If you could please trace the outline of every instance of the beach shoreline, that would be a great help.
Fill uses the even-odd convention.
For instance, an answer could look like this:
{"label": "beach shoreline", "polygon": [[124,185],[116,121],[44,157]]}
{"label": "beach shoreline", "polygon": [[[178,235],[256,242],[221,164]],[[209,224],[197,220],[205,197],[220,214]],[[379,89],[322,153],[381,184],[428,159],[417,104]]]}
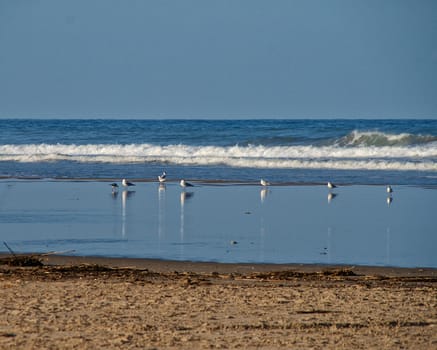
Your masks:
{"label": "beach shoreline", "polygon": [[232,263],[210,262],[167,260],[158,259],[138,258],[129,258],[86,256],[60,255],[55,254],[44,257],[44,264],[54,266],[62,266],[86,264],[87,265],[99,265],[111,268],[149,269],[149,270],[161,273],[177,271],[181,271],[197,273],[210,273],[214,272],[225,273],[249,273],[258,272],[287,271],[291,270],[306,273],[310,273],[319,272],[327,270],[339,270],[343,269],[350,270],[359,275],[369,276],[370,275],[379,275],[389,277],[417,277],[421,276],[428,277],[437,277],[437,268],[421,267],[410,268],[390,266],[338,265],[340,264],[302,264],[298,263],[286,264],[254,263]]}
{"label": "beach shoreline", "polygon": [[[252,186],[233,186],[221,185],[199,186],[189,195],[172,182],[163,190],[154,185],[138,182],[135,193],[121,190],[118,197],[106,183],[61,181],[3,182],[3,239],[17,257],[3,248],[0,261],[30,256],[36,258],[28,267],[0,265],[0,348],[128,349],[175,349],[218,348],[269,349],[288,348],[311,349],[428,349],[437,347],[437,272],[433,247],[435,191],[397,186],[393,202],[388,203],[385,188],[352,186],[338,190],[338,196],[330,202],[328,190],[321,186],[277,187],[268,189]],[[398,266],[433,266],[429,267],[391,267]]]}
{"label": "beach shoreline", "polygon": [[[0,176],[0,182],[42,182],[87,183],[91,182],[100,183],[104,183],[121,182],[121,179],[117,177],[51,177],[29,176]],[[251,186],[260,187],[260,180],[217,179],[211,178],[186,178],[186,180],[191,182],[197,186],[201,187],[228,186]],[[269,183],[268,187],[306,187],[310,186],[319,187],[326,187],[327,183],[319,181],[288,181],[283,180]],[[337,186],[349,188],[355,186],[382,187],[387,187],[387,181],[382,181],[377,183],[364,181],[358,182],[345,181],[343,182],[336,182]],[[156,184],[158,187],[161,183],[156,178],[142,177],[133,177],[128,179],[132,182],[144,184]],[[396,186],[430,189],[437,189],[437,184],[403,184],[391,183]],[[164,184],[179,185],[180,178],[168,178]]]}
{"label": "beach shoreline", "polygon": [[172,349],[207,348],[322,348],[391,349],[404,348],[427,349],[437,346],[436,326],[437,269],[313,265],[229,264],[170,261],[146,259],[128,259],[50,255],[42,258],[43,267],[22,267],[0,266],[0,306],[4,311],[0,316],[0,348],[120,348]]}
{"label": "beach shoreline", "polygon": [[[84,256],[50,252],[48,253],[16,253],[15,257],[34,257],[41,262],[44,267],[69,266],[100,266],[112,269],[121,269],[148,270],[159,273],[166,273],[180,271],[195,273],[235,273],[239,274],[290,271],[294,271],[304,273],[322,273],[323,271],[338,270],[349,270],[359,276],[383,276],[388,278],[395,277],[421,277],[430,278],[437,277],[437,268],[429,267],[407,267],[339,264],[318,264],[296,263],[253,263],[249,262],[237,263],[179,260],[144,258],[93,256]],[[0,264],[14,258],[11,253],[0,252]]]}

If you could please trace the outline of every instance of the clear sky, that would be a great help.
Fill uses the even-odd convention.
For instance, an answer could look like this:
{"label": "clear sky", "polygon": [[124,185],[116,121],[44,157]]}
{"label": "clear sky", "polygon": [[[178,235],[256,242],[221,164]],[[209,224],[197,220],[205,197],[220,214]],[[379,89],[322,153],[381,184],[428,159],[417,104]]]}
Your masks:
{"label": "clear sky", "polygon": [[167,117],[222,118],[268,117],[297,118],[437,118],[437,0],[214,0],[73,0],[0,0],[0,117],[113,117],[160,118]]}

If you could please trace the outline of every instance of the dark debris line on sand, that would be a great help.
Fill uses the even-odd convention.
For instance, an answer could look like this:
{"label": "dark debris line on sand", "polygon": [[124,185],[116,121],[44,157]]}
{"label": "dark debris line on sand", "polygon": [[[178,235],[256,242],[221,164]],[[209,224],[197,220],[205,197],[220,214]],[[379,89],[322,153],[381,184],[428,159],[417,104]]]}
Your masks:
{"label": "dark debris line on sand", "polygon": [[43,266],[43,264],[41,258],[37,256],[28,254],[21,255],[17,255],[10,247],[6,242],[2,242],[10,252],[12,256],[4,257],[0,258],[0,264],[5,264],[11,266],[32,266],[36,267],[39,266]]}
{"label": "dark debris line on sand", "polygon": [[13,251],[8,244],[4,241],[3,243],[10,252],[11,256],[0,256],[0,265],[18,266],[25,267],[39,267],[44,266],[43,262],[43,258],[52,255],[56,255],[68,253],[75,250],[63,251],[53,251],[44,253],[22,254],[18,254]]}
{"label": "dark debris line on sand", "polygon": [[341,266],[278,266],[274,265],[248,266],[200,263],[145,260],[137,261],[128,259],[122,262],[105,259],[81,258],[69,257],[65,259],[61,254],[66,252],[54,252],[27,254],[16,254],[5,241],[4,243],[11,255],[0,255],[0,265],[12,267],[11,270],[1,266],[0,275],[14,274],[47,280],[54,279],[91,277],[96,278],[124,278],[134,281],[138,281],[156,278],[177,280],[187,278],[193,281],[245,280],[268,281],[292,281],[339,280],[369,283],[378,281],[420,283],[433,283],[437,282],[436,270],[432,269],[386,269],[367,267],[362,268]]}
{"label": "dark debris line on sand", "polygon": [[39,279],[47,281],[54,280],[82,278],[98,278],[105,279],[112,278],[121,279],[132,282],[150,281],[155,279],[168,280],[178,280],[187,282],[189,285],[219,282],[232,282],[256,281],[260,282],[301,281],[342,281],[352,283],[363,283],[369,286],[374,283],[437,283],[437,276],[398,276],[366,275],[358,274],[348,268],[339,268],[325,269],[319,272],[304,272],[293,270],[247,273],[192,272],[188,271],[155,272],[146,268],[122,267],[112,267],[96,264],[50,265],[44,265],[41,258],[37,256],[0,257],[0,275],[19,276],[24,278]]}

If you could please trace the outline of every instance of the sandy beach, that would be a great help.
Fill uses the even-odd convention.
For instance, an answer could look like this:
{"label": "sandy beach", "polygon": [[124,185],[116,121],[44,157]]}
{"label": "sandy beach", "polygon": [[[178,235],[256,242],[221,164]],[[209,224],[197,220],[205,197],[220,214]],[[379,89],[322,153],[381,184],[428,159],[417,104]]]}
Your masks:
{"label": "sandy beach", "polygon": [[[336,197],[330,201],[325,186],[273,186],[269,190],[243,185],[197,186],[192,193],[181,190],[178,184],[170,183],[163,189],[155,184],[138,182],[135,191],[112,193],[108,183],[95,181],[5,181],[0,183],[3,195],[0,228],[4,245],[0,258],[0,349],[193,349],[216,348],[235,349],[437,349],[437,274],[435,252],[435,190],[398,185],[394,201],[387,204],[384,186],[351,186],[340,188]],[[11,253],[47,252],[29,266],[10,266]]]}
{"label": "sandy beach", "polygon": [[0,348],[29,348],[70,349],[94,348],[165,349],[228,348],[370,349],[437,349],[437,270],[342,266],[191,263],[140,259],[118,259],[48,256],[41,259],[44,266],[32,267],[0,266],[0,308]]}
{"label": "sandy beach", "polygon": [[423,0],[418,7],[410,1],[217,1],[213,2],[151,1],[60,1],[0,1],[0,349],[187,349],[437,349],[437,1]]}

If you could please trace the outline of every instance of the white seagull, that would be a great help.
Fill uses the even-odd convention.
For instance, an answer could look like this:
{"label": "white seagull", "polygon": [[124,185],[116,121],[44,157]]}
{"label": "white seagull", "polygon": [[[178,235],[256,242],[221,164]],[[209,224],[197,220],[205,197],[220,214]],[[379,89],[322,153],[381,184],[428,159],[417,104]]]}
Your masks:
{"label": "white seagull", "polygon": [[337,186],[330,182],[329,183],[328,181],[327,186],[329,189],[337,188]]}
{"label": "white seagull", "polygon": [[159,182],[162,183],[166,181],[166,173],[164,170],[161,176],[160,174],[158,177]]}
{"label": "white seagull", "polygon": [[135,186],[136,185],[128,181],[125,180],[127,179],[122,179],[122,185],[125,187]]}
{"label": "white seagull", "polygon": [[180,179],[180,186],[185,188],[186,187],[193,187],[193,184],[190,183],[185,181],[183,178],[181,181]]}
{"label": "white seagull", "polygon": [[386,189],[387,193],[393,193],[393,190],[389,184]]}
{"label": "white seagull", "polygon": [[263,179],[262,180],[261,178],[260,183],[262,186],[266,186],[270,185],[270,183]]}

